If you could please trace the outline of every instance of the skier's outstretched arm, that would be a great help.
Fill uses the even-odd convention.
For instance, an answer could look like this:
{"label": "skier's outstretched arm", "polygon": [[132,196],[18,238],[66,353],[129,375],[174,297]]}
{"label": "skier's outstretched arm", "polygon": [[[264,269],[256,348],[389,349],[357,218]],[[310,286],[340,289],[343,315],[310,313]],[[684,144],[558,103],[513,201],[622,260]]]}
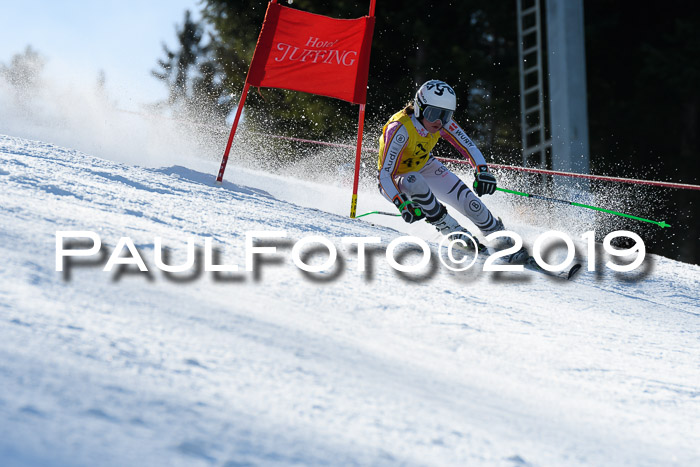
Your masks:
{"label": "skier's outstretched arm", "polygon": [[469,137],[465,131],[459,126],[452,118],[440,131],[441,136],[453,146],[463,157],[469,161],[472,166],[476,169],[480,166],[487,166],[484,156],[475,144]]}
{"label": "skier's outstretched arm", "polygon": [[464,157],[468,160],[475,170],[475,179],[473,187],[475,192],[479,197],[485,194],[493,194],[496,190],[497,184],[495,176],[489,171],[488,166],[482,153],[465,132],[452,118],[440,131],[442,137],[446,140]]}

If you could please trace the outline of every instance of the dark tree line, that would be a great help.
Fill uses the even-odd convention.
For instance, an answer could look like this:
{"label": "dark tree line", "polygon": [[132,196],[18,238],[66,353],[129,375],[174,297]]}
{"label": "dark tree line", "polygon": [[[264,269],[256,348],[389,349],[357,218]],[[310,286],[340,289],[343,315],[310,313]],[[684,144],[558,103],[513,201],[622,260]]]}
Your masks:
{"label": "dark tree line", "polygon": [[[668,2],[663,8],[649,8],[637,2],[584,1],[591,163],[593,173],[698,184],[698,128],[700,68],[700,18],[691,1]],[[462,0],[458,2],[376,2],[377,19],[370,65],[366,134],[374,139],[387,118],[410,100],[418,84],[435,77],[451,83],[458,94],[458,118],[491,162],[521,165],[516,9],[514,1]],[[159,77],[170,84],[174,102],[196,95],[210,72],[205,94],[221,119],[238,101],[268,2],[261,0],[202,0],[201,24],[195,24],[188,15],[183,29],[178,32],[183,50],[193,52],[193,56],[166,50]],[[250,93],[246,105],[248,124],[260,130],[308,138],[341,139],[354,135],[358,107],[332,99],[281,90],[265,89]],[[626,196],[637,200],[643,214],[671,223],[673,229],[644,230],[653,250],[684,261],[700,263],[699,191],[625,188]],[[289,7],[340,18],[355,18],[368,13],[369,1],[295,0]],[[179,70],[186,65],[192,74],[182,77]],[[594,190],[607,190],[606,184],[595,184]],[[204,30],[210,31],[204,46]]]}
{"label": "dark tree line", "polygon": [[[592,172],[700,185],[700,143],[698,139],[700,110],[699,90],[700,76],[700,15],[693,2],[685,1],[668,2],[654,9],[630,0],[612,3],[599,1],[585,1],[588,96]],[[700,191],[659,189],[641,190],[640,204],[657,220],[665,220],[672,225],[671,229],[655,229],[649,233],[649,240],[657,246],[652,250],[661,252],[666,256],[700,264]],[[631,190],[629,196],[637,195]]]}
{"label": "dark tree line", "polygon": [[191,13],[186,11],[183,25],[176,30],[179,49],[172,51],[163,43],[164,59],[159,60],[157,69],[152,72],[153,76],[162,81],[168,86],[169,93],[166,105],[174,110],[176,116],[192,121],[212,125],[223,124],[232,106],[230,95],[224,82],[224,71],[215,53],[217,45],[211,36],[205,37],[204,26],[192,20]]}

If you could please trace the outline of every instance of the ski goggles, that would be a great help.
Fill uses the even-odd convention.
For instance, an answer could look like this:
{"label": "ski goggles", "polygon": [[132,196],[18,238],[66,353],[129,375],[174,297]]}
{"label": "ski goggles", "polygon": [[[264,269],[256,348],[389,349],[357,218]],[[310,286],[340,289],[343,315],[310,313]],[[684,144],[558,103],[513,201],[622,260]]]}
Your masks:
{"label": "ski goggles", "polygon": [[423,117],[425,117],[427,121],[433,123],[440,120],[444,126],[452,117],[454,111],[432,106],[426,106],[423,111]]}

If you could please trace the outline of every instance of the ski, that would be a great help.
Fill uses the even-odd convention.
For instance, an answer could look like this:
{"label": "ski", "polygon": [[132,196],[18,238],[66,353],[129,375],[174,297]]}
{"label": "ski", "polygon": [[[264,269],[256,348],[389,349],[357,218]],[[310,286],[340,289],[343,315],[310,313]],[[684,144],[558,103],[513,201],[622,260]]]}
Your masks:
{"label": "ski", "polygon": [[[539,266],[533,256],[528,256],[522,265],[526,269],[559,279],[566,280],[572,280],[580,270],[583,265],[580,263],[575,263],[569,268],[565,270],[556,272],[546,270]],[[472,247],[462,248],[461,245],[455,244],[456,248],[464,251],[468,254],[473,254],[474,251]],[[486,248],[479,252],[479,256],[486,255],[487,257],[490,253],[489,250]]]}
{"label": "ski", "polygon": [[[582,263],[575,263],[569,268],[562,271],[555,272],[546,270],[539,266],[533,256],[528,256],[523,264],[524,268],[551,277],[563,280],[573,280],[582,267]],[[468,254],[473,254],[475,249],[469,244],[465,249],[457,242],[454,247],[467,253]],[[479,245],[484,248],[478,252],[480,257],[487,256],[490,254],[489,249],[481,244]],[[369,222],[369,224],[373,226],[393,230],[399,234],[400,232],[385,226]]]}
{"label": "ski", "polygon": [[525,260],[525,263],[523,265],[526,269],[550,276],[565,280],[572,280],[580,270],[582,266],[580,263],[576,263],[571,267],[567,270],[560,271],[558,272],[548,271],[539,266],[536,261],[534,257],[530,256]]}

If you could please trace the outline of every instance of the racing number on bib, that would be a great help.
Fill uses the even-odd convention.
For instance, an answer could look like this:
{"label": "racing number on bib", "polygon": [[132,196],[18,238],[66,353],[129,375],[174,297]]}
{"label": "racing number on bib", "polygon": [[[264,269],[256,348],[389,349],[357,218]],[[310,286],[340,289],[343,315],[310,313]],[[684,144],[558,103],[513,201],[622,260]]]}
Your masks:
{"label": "racing number on bib", "polygon": [[402,161],[401,165],[411,169],[415,165],[421,166],[428,157],[429,153],[421,143],[418,143],[413,157],[409,157]]}

